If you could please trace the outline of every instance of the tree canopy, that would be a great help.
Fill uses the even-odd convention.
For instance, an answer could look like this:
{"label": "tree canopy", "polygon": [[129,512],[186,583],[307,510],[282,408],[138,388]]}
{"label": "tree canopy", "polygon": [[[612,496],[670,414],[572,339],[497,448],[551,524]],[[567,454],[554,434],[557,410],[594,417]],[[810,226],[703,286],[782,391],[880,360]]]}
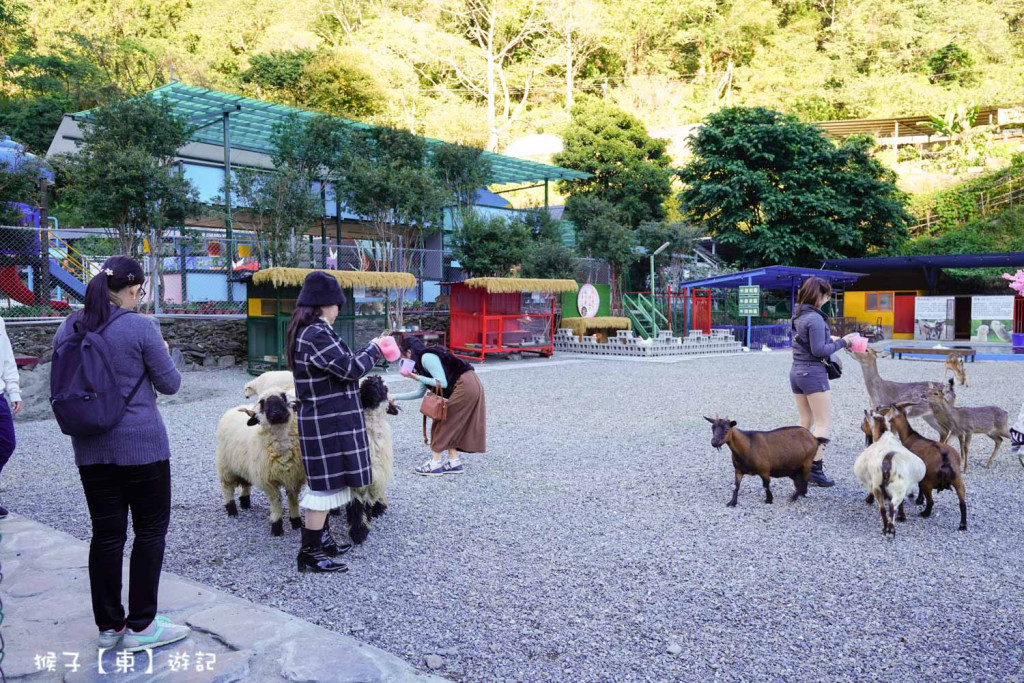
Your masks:
{"label": "tree canopy", "polygon": [[870,156],[870,141],[857,137],[836,145],[817,128],[777,112],[761,108],[728,108],[710,116],[693,139],[693,160],[679,172],[685,187],[680,196],[682,212],[735,251],[744,266],[781,264],[818,265],[820,259],[861,256],[871,250],[891,247],[906,238],[909,216],[903,206],[903,195],[896,187],[894,174]]}
{"label": "tree canopy", "polygon": [[619,216],[634,228],[644,221],[661,219],[665,215],[663,204],[671,189],[671,170],[665,142],[650,137],[644,125],[635,117],[599,99],[587,98],[579,101],[572,109],[572,122],[564,134],[564,151],[554,156],[554,162],[560,166],[590,173],[592,178],[560,182],[559,189],[576,197],[595,195],[612,204]]}

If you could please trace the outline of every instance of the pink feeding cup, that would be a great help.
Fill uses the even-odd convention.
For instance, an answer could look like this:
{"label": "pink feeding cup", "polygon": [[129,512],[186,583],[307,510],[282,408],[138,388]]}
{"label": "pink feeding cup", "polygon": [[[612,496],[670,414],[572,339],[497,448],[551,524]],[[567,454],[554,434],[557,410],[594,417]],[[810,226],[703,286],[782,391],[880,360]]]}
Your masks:
{"label": "pink feeding cup", "polygon": [[851,350],[857,353],[862,353],[866,352],[868,345],[868,339],[859,335],[857,335],[852,338]]}
{"label": "pink feeding cup", "polygon": [[401,352],[395,340],[392,336],[385,336],[379,339],[379,345],[384,356],[387,361],[392,362],[397,361],[401,356]]}
{"label": "pink feeding cup", "polygon": [[400,374],[407,377],[414,373],[415,367],[415,361],[411,359],[403,359],[399,370]]}

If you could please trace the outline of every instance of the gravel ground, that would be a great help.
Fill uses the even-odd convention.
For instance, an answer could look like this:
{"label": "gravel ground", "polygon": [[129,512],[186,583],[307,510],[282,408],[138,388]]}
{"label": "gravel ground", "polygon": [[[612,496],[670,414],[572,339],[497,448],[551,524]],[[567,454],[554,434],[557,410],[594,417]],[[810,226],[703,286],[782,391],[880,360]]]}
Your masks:
{"label": "gravel ground", "polygon": [[[791,482],[775,481],[775,505],[764,505],[760,482],[745,479],[737,509],[726,509],[733,479],[728,453],[712,450],[705,415],[728,415],[747,428],[772,428],[797,421],[788,386],[789,354],[697,359],[670,365],[600,361],[489,363],[481,374],[489,403],[489,454],[469,456],[466,475],[436,479],[417,477],[410,472],[425,456],[415,404],[395,420],[396,479],[389,492],[391,507],[363,546],[350,553],[350,574],[328,577],[296,574],[297,531],[270,537],[265,497],[254,493],[254,510],[230,520],[223,511],[214,468],[214,427],[223,410],[240,402],[245,377],[239,370],[187,374],[187,399],[162,407],[173,449],[174,507],[165,568],[363,639],[424,667],[426,655],[441,655],[439,674],[461,681],[612,680],[1024,680],[1024,596],[1021,575],[1024,534],[1024,468],[1005,450],[990,471],[982,467],[992,441],[978,436],[968,487],[969,531],[959,533],[955,494],[938,493],[934,515],[925,521],[912,511],[894,541],[883,539],[876,508],[866,506],[851,466],[863,443],[858,421],[867,401],[858,366],[849,360],[845,377],[834,384],[833,441],[826,452],[826,470],[838,483],[790,504]],[[88,519],[69,443],[50,420],[19,425],[19,450],[5,472],[6,499],[13,510],[87,539]],[[997,404],[1017,415],[1024,383],[1024,363],[969,364],[971,387],[959,392],[962,405]],[[882,375],[897,380],[939,379],[940,363],[883,360]]]}

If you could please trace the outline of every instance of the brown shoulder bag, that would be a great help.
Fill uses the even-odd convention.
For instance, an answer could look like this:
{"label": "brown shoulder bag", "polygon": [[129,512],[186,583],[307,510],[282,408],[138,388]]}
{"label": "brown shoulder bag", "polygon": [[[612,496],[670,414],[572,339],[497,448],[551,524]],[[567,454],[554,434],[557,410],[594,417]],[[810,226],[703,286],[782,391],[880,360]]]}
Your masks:
{"label": "brown shoulder bag", "polygon": [[436,422],[446,420],[448,409],[448,400],[443,395],[440,382],[436,381],[434,386],[424,397],[420,407],[420,411],[423,415],[423,431],[424,443],[429,445],[429,441],[427,433],[427,417]]}

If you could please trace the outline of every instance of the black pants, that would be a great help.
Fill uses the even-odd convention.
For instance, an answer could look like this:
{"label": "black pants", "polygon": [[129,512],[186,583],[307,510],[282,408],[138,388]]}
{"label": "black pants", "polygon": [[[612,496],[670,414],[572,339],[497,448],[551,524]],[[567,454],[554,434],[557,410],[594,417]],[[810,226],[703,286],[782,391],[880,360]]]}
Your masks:
{"label": "black pants", "polygon": [[[159,582],[169,521],[171,489],[169,461],[138,466],[92,465],[79,468],[91,518],[93,531],[89,556],[89,573],[94,616],[99,630],[120,629],[126,624],[136,632],[145,629],[156,616]],[[129,595],[129,610],[127,620],[121,600],[123,556],[130,510],[135,537],[130,560]]]}

